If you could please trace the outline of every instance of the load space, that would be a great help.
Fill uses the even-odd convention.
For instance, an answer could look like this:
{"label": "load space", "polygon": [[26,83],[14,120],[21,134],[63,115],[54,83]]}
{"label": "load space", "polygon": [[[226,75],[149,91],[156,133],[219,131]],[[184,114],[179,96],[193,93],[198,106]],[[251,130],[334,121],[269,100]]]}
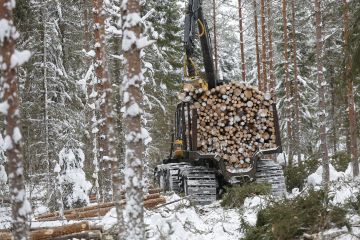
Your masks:
{"label": "load space", "polygon": [[247,168],[251,167],[251,160],[255,152],[259,149],[271,149],[277,147],[275,126],[273,101],[269,93],[264,93],[255,88],[239,82],[232,82],[232,83],[221,85],[209,90],[191,88],[185,88],[186,94],[185,100],[193,102],[192,108],[197,110],[198,119],[197,122],[197,147],[199,151],[206,153],[214,153],[221,157],[224,161],[227,167],[234,168]]}

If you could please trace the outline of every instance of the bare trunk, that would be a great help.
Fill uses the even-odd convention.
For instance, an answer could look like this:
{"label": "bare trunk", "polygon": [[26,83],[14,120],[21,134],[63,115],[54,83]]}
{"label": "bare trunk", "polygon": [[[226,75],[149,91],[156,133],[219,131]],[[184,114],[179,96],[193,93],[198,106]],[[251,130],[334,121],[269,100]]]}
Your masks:
{"label": "bare trunk", "polygon": [[261,25],[262,43],[262,85],[261,89],[264,91],[267,91],[267,58],[266,53],[267,49],[266,34],[266,28],[265,9],[265,0],[261,0]]}
{"label": "bare trunk", "polygon": [[84,7],[83,13],[84,29],[83,27],[84,33],[83,46],[85,51],[88,52],[90,49],[90,44],[89,46],[90,40],[89,23],[89,9],[88,2],[87,0],[83,0],[83,9]]}
{"label": "bare trunk", "polygon": [[315,12],[316,34],[316,51],[317,73],[318,84],[319,104],[319,112],[318,117],[319,115],[320,131],[320,142],[321,140],[320,149],[322,157],[323,175],[323,183],[325,188],[328,189],[329,177],[329,162],[327,144],[326,121],[326,115],[325,92],[325,82],[323,78],[323,74],[322,51],[322,45],[323,45],[322,41],[321,20],[321,11],[320,0],[315,0]]}
{"label": "bare trunk", "polygon": [[257,73],[258,85],[258,86],[261,91],[262,82],[261,84],[261,73],[260,62],[259,51],[258,34],[258,28],[257,11],[257,5],[256,0],[253,0],[254,14],[254,20],[255,38],[255,42],[256,50],[255,48],[256,54]]}
{"label": "bare trunk", "polygon": [[215,68],[215,76],[217,79],[218,75],[218,55],[217,38],[216,17],[216,0],[213,0],[213,25],[214,43],[214,58],[215,64],[214,62]]}
{"label": "bare trunk", "polygon": [[347,86],[348,113],[350,136],[351,160],[353,168],[353,173],[354,177],[359,175],[359,162],[358,158],[357,139],[357,131],[356,116],[354,99],[353,90],[352,68],[352,64],[350,56],[349,39],[349,8],[347,0],[343,0],[344,8],[344,41],[345,63],[345,75]]}
{"label": "bare trunk", "polygon": [[52,192],[52,186],[50,165],[49,152],[49,136],[48,105],[48,98],[47,77],[47,26],[46,28],[47,20],[47,10],[46,7],[44,11],[44,9],[42,10],[43,30],[43,68],[43,77],[44,99],[44,122],[45,134],[44,138],[45,142],[45,160],[47,167],[47,175],[48,173],[47,182],[47,191],[48,193]]}
{"label": "bare trunk", "polygon": [[[118,158],[117,161],[113,161],[112,168],[112,179],[115,205],[117,214],[117,220],[118,234],[117,239],[121,240],[125,238],[125,229],[123,215],[123,206],[120,201],[122,197],[120,192],[124,192],[124,177],[122,171],[124,167],[124,149],[123,144],[125,140],[123,136],[123,118],[121,112],[122,102],[120,90],[121,80],[122,67],[121,63],[119,59],[114,59],[113,77],[113,81],[116,86],[114,93],[115,104],[114,105],[115,124],[116,140],[117,140],[114,146],[117,150],[117,154]],[[119,55],[122,53],[121,46],[121,36],[114,35],[113,52],[114,54]],[[121,10],[115,18],[113,22],[120,22],[121,18]],[[119,25],[115,25],[120,29],[122,27]]]}
{"label": "bare trunk", "polygon": [[273,66],[273,56],[272,29],[272,23],[271,4],[271,0],[267,0],[267,4],[268,24],[268,29],[269,49],[269,72],[270,78],[269,85],[268,89],[269,89],[274,101],[276,101],[276,89],[275,91],[276,84],[276,80],[274,75]]}
{"label": "bare trunk", "polygon": [[103,0],[93,0],[93,13],[94,23],[95,45],[96,58],[95,61],[95,73],[97,80],[97,92],[98,96],[96,106],[100,110],[99,114],[98,125],[99,131],[98,135],[99,143],[100,165],[100,177],[99,175],[101,194],[102,198],[107,201],[111,199],[110,193],[111,191],[111,177],[108,176],[111,171],[111,164],[112,156],[109,150],[109,146],[111,139],[108,134],[110,126],[108,123],[109,119],[111,122],[111,106],[109,103],[111,96],[111,85],[108,76],[105,55],[105,47],[104,43],[105,39],[105,33]]}
{"label": "bare trunk", "polygon": [[[85,117],[86,126],[84,139],[85,145],[85,161],[84,166],[87,172],[93,170],[92,161],[93,157],[92,150],[92,141],[93,141],[91,132],[92,132],[91,120],[92,118],[92,111],[89,107],[89,103],[90,103],[89,97],[92,91],[92,89],[91,84],[87,84],[86,102]],[[83,0],[83,20],[84,24],[83,31],[83,48],[87,53],[90,49],[90,40],[89,23],[88,25],[89,19],[89,9],[88,2],[87,0]],[[84,60],[83,61],[86,68],[89,66],[90,62],[89,56],[85,56]]]}
{"label": "bare trunk", "polygon": [[17,35],[13,21],[12,11],[14,2],[9,0],[0,0],[0,19],[3,27],[8,28],[3,30],[9,34],[5,35],[2,35],[0,39],[0,64],[2,67],[0,76],[2,101],[2,113],[5,114],[6,120],[6,134],[4,138],[6,145],[6,155],[8,159],[8,172],[11,198],[12,214],[12,231],[14,239],[17,240],[28,239],[28,220],[27,218],[31,211],[30,203],[27,201],[24,180],[24,175],[23,160],[21,154],[21,146],[22,138],[20,130],[19,98],[17,81],[16,76],[16,69],[17,65],[11,59],[15,51],[15,48]]}
{"label": "bare trunk", "polygon": [[246,76],[245,59],[244,45],[243,34],[243,25],[242,8],[242,1],[240,0],[238,0],[239,8],[239,20],[240,38],[240,45],[241,63],[242,75],[242,79],[245,83],[246,81]]}
{"label": "bare trunk", "polygon": [[141,123],[142,112],[141,108],[143,97],[141,87],[143,80],[140,53],[141,50],[136,43],[142,36],[142,28],[140,20],[140,5],[138,0],[129,0],[122,5],[123,27],[123,34],[122,48],[124,52],[126,77],[125,75],[122,85],[124,93],[124,99],[125,109],[124,116],[126,147],[125,176],[126,200],[127,204],[125,208],[125,213],[127,221],[127,230],[126,239],[137,240],[141,240],[145,238],[144,233],[144,228],[143,181],[143,137]]}
{"label": "bare trunk", "polygon": [[336,154],[337,152],[337,128],[339,127],[336,120],[337,119],[335,114],[336,114],[336,91],[335,79],[334,72],[334,68],[332,65],[329,70],[330,74],[331,84],[330,83],[331,93],[331,115],[332,119],[333,143],[333,154]]}
{"label": "bare trunk", "polygon": [[293,133],[294,147],[295,151],[294,152],[297,156],[297,162],[299,163],[301,162],[300,145],[301,134],[300,127],[300,100],[298,82],[298,76],[297,55],[297,45],[296,41],[295,20],[295,0],[291,0],[291,4],[292,24],[292,45],[293,51],[292,58],[293,62],[294,80],[293,86],[294,96],[295,108],[294,110],[295,114],[295,119]]}
{"label": "bare trunk", "polygon": [[287,21],[287,4],[286,0],[282,0],[282,9],[283,23],[283,27],[284,55],[284,67],[285,73],[284,77],[285,93],[285,104],[286,126],[287,130],[288,148],[288,161],[289,165],[292,165],[293,160],[292,131],[291,112],[290,105],[291,105],[290,98],[291,91],[290,87],[289,78],[289,71],[288,67],[289,63],[288,50],[288,42]]}

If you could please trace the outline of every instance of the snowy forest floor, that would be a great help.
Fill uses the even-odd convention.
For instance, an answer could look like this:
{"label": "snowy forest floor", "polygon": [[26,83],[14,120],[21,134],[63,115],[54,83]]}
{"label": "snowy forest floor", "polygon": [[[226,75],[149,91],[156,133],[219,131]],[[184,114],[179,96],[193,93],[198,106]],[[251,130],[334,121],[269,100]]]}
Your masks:
{"label": "snowy forest floor", "polygon": [[[209,240],[214,239],[218,240],[223,239],[229,240],[242,239],[245,235],[245,230],[242,223],[246,223],[253,226],[256,224],[258,211],[266,207],[269,202],[275,200],[269,196],[255,196],[246,198],[243,206],[238,209],[228,209],[221,206],[221,200],[205,206],[194,206],[188,200],[183,199],[173,192],[164,194],[168,203],[177,200],[182,199],[180,201],[154,209],[145,211],[146,237],[153,240],[163,239],[180,240],[184,239]],[[332,181],[330,189],[331,200],[331,204],[344,208],[347,201],[359,193],[359,181],[351,180],[346,173],[338,172],[333,168],[331,168],[331,177]],[[346,240],[351,240],[360,239],[360,216],[353,212],[348,211],[346,216],[350,226],[341,228],[332,228],[322,233],[323,239]],[[111,239],[111,235],[114,231],[116,220],[116,212],[114,207],[103,217],[88,220],[103,227],[109,238],[103,239]],[[289,192],[287,198],[292,199],[302,194],[306,194],[307,190],[312,186],[319,189],[319,179],[321,179],[321,166],[316,172],[310,175],[307,179],[308,186],[304,190],[300,192],[295,188],[290,194]],[[10,228],[10,206],[3,205],[0,208],[0,229]],[[42,222],[32,221],[31,228],[58,226],[77,222],[75,221],[56,221]],[[34,215],[46,212],[48,209],[39,203],[34,205]],[[316,235],[311,235],[308,239],[322,239]],[[36,191],[32,194],[36,195]]]}

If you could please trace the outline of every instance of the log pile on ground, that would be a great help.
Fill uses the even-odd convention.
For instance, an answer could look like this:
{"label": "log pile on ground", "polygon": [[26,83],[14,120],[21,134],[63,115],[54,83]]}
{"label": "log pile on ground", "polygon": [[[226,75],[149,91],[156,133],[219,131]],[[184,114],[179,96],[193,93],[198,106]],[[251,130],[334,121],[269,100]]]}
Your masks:
{"label": "log pile on ground", "polygon": [[[49,239],[54,240],[77,239],[91,239],[98,240],[102,239],[102,227],[92,224],[88,222],[81,222],[77,223],[55,227],[37,229],[33,229],[30,231],[29,238],[31,240],[47,240]],[[0,232],[0,240],[11,240],[12,236],[10,232]]]}
{"label": "log pile on ground", "polygon": [[[151,188],[149,189],[148,190],[148,194],[160,193],[163,190],[159,188]],[[96,194],[93,194],[89,195],[90,204],[91,203],[96,203],[97,201]],[[126,193],[122,192],[121,191],[122,199],[126,198],[125,197],[124,194]]]}
{"label": "log pile on ground", "polygon": [[198,136],[198,149],[203,152],[208,153],[215,153],[224,159],[227,166],[238,168],[248,168],[251,161],[251,158],[258,148],[265,149],[276,147],[276,141],[275,128],[271,95],[267,93],[260,92],[257,88],[251,87],[239,82],[235,82],[218,86],[208,91],[191,88],[187,90],[186,99],[190,99],[193,103],[192,108],[197,109],[198,117]]}
{"label": "log pile on ground", "polygon": [[[107,203],[100,203],[85,207],[66,210],[64,212],[64,216],[66,220],[77,220],[91,218],[104,216],[111,208],[115,207],[115,202],[109,202]],[[154,194],[149,194],[144,197],[144,208],[150,209],[158,205],[166,202],[165,198],[160,195],[160,193],[152,193]],[[51,213],[43,214],[36,217],[36,221],[50,221],[59,220],[60,216],[59,212],[53,212]],[[120,202],[121,205],[125,205],[125,199]]]}

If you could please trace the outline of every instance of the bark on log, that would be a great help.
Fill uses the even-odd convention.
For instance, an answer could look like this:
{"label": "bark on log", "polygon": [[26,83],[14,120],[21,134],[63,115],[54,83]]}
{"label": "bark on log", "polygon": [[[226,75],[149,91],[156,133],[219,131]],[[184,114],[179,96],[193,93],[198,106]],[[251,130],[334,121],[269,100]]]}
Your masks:
{"label": "bark on log", "polygon": [[33,240],[53,239],[60,236],[76,233],[89,230],[99,230],[101,231],[98,226],[93,225],[88,222],[80,222],[82,223],[77,223],[58,227],[50,228],[42,230],[38,230],[30,232],[30,239]]}
{"label": "bark on log", "polygon": [[148,209],[150,209],[160,204],[166,203],[166,199],[163,197],[159,197],[161,198],[151,199],[144,201],[144,207]]}
{"label": "bark on log", "polygon": [[197,126],[198,150],[207,153],[215,153],[222,157],[228,166],[239,168],[245,168],[249,167],[250,159],[257,149],[272,148],[276,147],[276,140],[274,119],[272,106],[273,102],[269,93],[264,93],[255,88],[236,82],[223,85],[202,93],[191,92],[192,94],[188,94],[192,100],[192,108],[197,110],[198,119]]}
{"label": "bark on log", "polygon": [[97,240],[101,240],[102,238],[102,233],[99,231],[85,231],[83,232],[70,234],[53,238],[53,240],[63,240],[76,239]]}
{"label": "bark on log", "polygon": [[[108,202],[110,203],[105,203],[81,208],[73,209],[65,211],[64,214],[66,220],[73,220],[80,219],[97,217],[104,216],[111,208],[115,206],[115,202]],[[159,204],[163,204],[166,198],[161,197],[159,193],[151,194],[144,197],[144,208],[151,208]],[[53,221],[59,219],[59,212],[55,212],[41,215],[36,218],[39,221]],[[121,201],[121,205],[125,205],[125,201]]]}

